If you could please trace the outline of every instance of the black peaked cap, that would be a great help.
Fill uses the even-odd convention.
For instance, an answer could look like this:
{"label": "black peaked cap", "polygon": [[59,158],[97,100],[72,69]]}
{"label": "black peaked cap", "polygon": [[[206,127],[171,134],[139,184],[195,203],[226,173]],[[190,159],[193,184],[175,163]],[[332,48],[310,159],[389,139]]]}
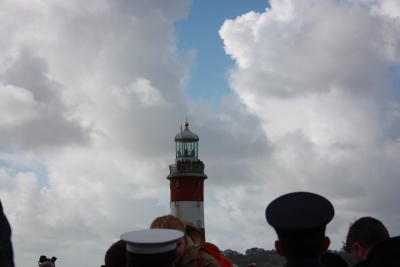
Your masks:
{"label": "black peaked cap", "polygon": [[331,203],[325,198],[317,194],[306,192],[294,192],[279,197],[271,202],[266,209],[266,220],[274,228],[280,238],[281,237],[291,239],[301,239],[313,237],[324,233],[326,226],[332,219],[334,215],[334,209]]}

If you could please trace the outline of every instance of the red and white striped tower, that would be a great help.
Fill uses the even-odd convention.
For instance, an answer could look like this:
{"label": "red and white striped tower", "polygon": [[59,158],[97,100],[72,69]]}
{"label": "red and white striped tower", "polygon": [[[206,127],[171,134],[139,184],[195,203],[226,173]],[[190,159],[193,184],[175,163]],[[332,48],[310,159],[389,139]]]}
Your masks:
{"label": "red and white striped tower", "polygon": [[189,221],[196,225],[205,235],[204,212],[204,180],[208,178],[204,173],[204,165],[198,157],[198,143],[199,139],[198,135],[190,131],[188,122],[184,123],[185,129],[175,136],[176,148],[176,155],[175,164],[169,165],[170,173],[167,177],[170,181],[171,199],[170,205],[171,211],[171,215],[175,216],[185,221]]}

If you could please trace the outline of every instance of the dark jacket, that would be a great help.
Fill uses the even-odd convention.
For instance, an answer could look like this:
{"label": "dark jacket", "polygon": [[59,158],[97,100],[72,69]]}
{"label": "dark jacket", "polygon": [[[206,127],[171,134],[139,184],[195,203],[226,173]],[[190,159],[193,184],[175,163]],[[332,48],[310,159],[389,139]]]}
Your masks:
{"label": "dark jacket", "polygon": [[348,265],[346,261],[340,256],[336,254],[329,252],[325,252],[325,253],[321,255],[320,261],[327,267],[348,267]]}
{"label": "dark jacket", "polygon": [[301,259],[295,259],[287,261],[287,263],[283,266],[286,267],[325,267],[319,260],[310,258],[303,258]]}
{"label": "dark jacket", "polygon": [[11,240],[11,228],[9,223],[5,215],[4,216],[2,205],[0,200],[0,266],[7,266],[14,267],[13,256],[13,252]]}
{"label": "dark jacket", "polygon": [[378,243],[370,250],[365,261],[360,262],[355,265],[355,267],[385,267],[400,266],[400,236],[394,237]]}

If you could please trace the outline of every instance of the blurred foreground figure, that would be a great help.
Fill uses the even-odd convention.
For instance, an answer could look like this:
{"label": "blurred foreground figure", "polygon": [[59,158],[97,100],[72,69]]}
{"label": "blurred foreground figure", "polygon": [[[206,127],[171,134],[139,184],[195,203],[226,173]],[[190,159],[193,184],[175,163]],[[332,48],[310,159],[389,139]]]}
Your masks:
{"label": "blurred foreground figure", "polygon": [[5,215],[3,212],[3,208],[0,200],[0,266],[10,267],[14,267],[13,256],[13,252],[11,240],[11,228]]}
{"label": "blurred foreground figure", "polygon": [[276,231],[278,238],[275,242],[275,246],[277,253],[285,258],[287,262],[284,267],[305,266],[316,266],[323,267],[324,265],[320,261],[321,254],[325,253],[330,244],[330,239],[325,236],[326,225],[331,221],[334,215],[334,209],[332,205],[328,200],[321,196],[316,194],[304,192],[296,192],[281,196],[270,203],[266,210],[266,217],[267,221]]}
{"label": "blurred foreground figure", "polygon": [[121,239],[126,242],[126,250],[127,267],[172,267],[177,253],[177,241],[185,235],[181,231],[166,229],[150,229],[148,230],[144,230],[129,232],[121,235]]}
{"label": "blurred foreground figure", "polygon": [[320,261],[327,267],[348,267],[348,265],[346,261],[340,256],[336,254],[329,252],[325,252],[325,253],[321,255]]}
{"label": "blurred foreground figure", "polygon": [[370,217],[364,217],[357,220],[352,224],[350,225],[348,234],[346,240],[343,244],[343,249],[348,253],[353,255],[358,262],[355,266],[380,266],[384,267],[389,266],[400,266],[400,236],[396,237],[390,238],[388,231],[384,225],[377,219]]}
{"label": "blurred foreground figure", "polygon": [[107,251],[105,257],[105,266],[108,267],[125,267],[126,263],[126,244],[123,240],[119,240],[110,247]]}
{"label": "blurred foreground figure", "polygon": [[[176,217],[171,215],[168,215],[156,218],[152,223],[150,227],[152,229],[172,229],[181,231],[184,235],[177,243],[177,253],[175,261],[175,266],[190,267],[221,267],[221,266],[214,257],[202,249],[205,243],[205,238],[203,233],[196,227],[192,223],[187,221],[183,221]],[[229,267],[233,264],[229,262]]]}

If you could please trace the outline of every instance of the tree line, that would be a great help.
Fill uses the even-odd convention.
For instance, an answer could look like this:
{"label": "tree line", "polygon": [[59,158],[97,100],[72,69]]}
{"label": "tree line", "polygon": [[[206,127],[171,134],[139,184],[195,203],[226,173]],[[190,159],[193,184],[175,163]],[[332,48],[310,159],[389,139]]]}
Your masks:
{"label": "tree line", "polygon": [[[251,263],[256,263],[258,267],[278,267],[282,266],[286,263],[285,259],[278,254],[274,249],[270,250],[266,250],[262,248],[255,247],[246,250],[244,255],[236,251],[230,249],[224,250],[226,251],[221,251],[221,254],[226,257],[239,267],[246,267]],[[331,250],[327,250],[332,253],[337,254],[343,258],[347,263],[349,267],[355,264],[355,260],[352,256],[341,250],[342,251]]]}

